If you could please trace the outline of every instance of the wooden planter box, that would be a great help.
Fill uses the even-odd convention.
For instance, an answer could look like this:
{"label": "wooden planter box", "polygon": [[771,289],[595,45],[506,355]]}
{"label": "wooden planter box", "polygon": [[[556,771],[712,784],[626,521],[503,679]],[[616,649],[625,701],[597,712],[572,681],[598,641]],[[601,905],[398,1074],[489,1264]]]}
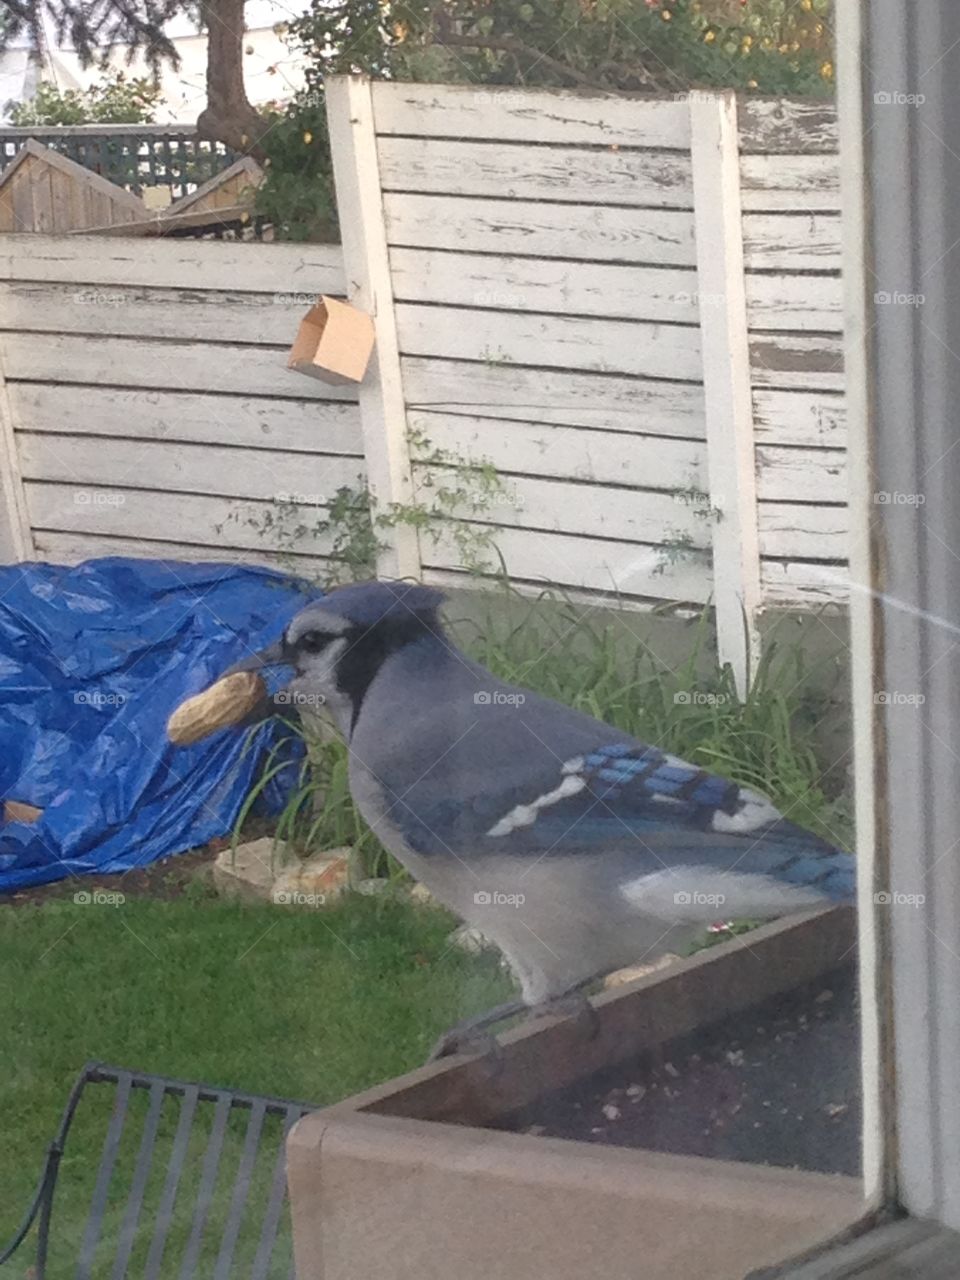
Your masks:
{"label": "wooden planter box", "polygon": [[298,1280],[661,1280],[734,1280],[816,1246],[855,1222],[865,1212],[860,1183],[854,1178],[642,1151],[499,1130],[487,1127],[548,1094],[828,974],[850,956],[855,936],[853,911],[833,910],[761,928],[744,944],[736,939],[596,998],[599,1034],[589,1039],[569,1019],[545,1019],[505,1033],[499,1058],[459,1057],[418,1070],[300,1120],[288,1139],[288,1169]]}

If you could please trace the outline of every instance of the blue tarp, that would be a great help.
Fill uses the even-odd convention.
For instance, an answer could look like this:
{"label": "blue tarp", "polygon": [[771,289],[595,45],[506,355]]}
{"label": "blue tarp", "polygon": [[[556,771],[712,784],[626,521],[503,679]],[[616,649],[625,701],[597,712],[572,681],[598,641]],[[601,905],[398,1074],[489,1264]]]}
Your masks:
{"label": "blue tarp", "polygon": [[229,832],[264,755],[284,734],[278,721],[265,722],[251,750],[244,732],[225,730],[188,748],[176,748],[166,740],[165,725],[170,713],[185,698],[205,688],[235,662],[276,640],[294,614],[319,590],[275,572],[246,566],[106,558],[71,567],[37,564],[0,567],[0,797],[33,804],[45,812],[35,825],[16,822],[0,825],[0,892],[45,883],[71,874],[119,872],[192,848]]}

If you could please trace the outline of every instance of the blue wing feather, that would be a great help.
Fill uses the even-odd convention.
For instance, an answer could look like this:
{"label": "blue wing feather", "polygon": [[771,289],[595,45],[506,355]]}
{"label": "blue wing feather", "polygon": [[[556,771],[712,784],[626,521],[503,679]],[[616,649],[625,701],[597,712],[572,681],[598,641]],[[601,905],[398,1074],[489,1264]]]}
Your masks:
{"label": "blue wing feather", "polygon": [[[765,801],[734,783],[646,745],[616,742],[555,767],[555,776],[506,785],[499,792],[436,802],[425,808],[410,794],[391,813],[412,847],[425,854],[446,852],[477,859],[489,855],[553,857],[630,851],[637,876],[695,866],[733,875],[768,876],[787,884],[812,889],[833,900],[849,900],[855,891],[853,857],[783,818],[769,805],[760,813],[766,820],[740,830],[714,826],[718,814],[734,820],[747,804]],[[574,794],[553,795],[564,779],[577,779],[583,784]]]}

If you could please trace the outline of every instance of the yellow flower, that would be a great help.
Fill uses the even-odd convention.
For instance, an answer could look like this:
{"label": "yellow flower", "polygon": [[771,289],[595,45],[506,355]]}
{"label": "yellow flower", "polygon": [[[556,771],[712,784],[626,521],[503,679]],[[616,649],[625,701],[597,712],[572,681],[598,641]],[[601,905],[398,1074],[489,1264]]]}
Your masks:
{"label": "yellow flower", "polygon": [[672,15],[670,11],[666,9],[662,9],[660,14],[661,18],[665,21],[669,21],[672,19]]}
{"label": "yellow flower", "polygon": [[751,35],[745,35],[742,40],[741,46],[744,51],[748,51],[751,47],[753,43],[753,39]]}
{"label": "yellow flower", "polygon": [[818,22],[815,26],[814,30],[816,35],[823,36],[825,28],[823,22]]}
{"label": "yellow flower", "polygon": [[313,138],[312,132],[306,130],[303,134],[303,141],[305,145],[311,145]]}
{"label": "yellow flower", "polygon": [[756,89],[758,86],[758,82],[752,79],[747,82],[747,87],[751,89]]}
{"label": "yellow flower", "polygon": [[772,39],[766,36],[761,42],[761,47],[766,50],[769,50],[773,48],[774,43]]}
{"label": "yellow flower", "polygon": [[784,43],[779,46],[778,51],[782,54],[787,54],[789,51],[789,44]]}
{"label": "yellow flower", "polygon": [[806,12],[810,12],[813,7],[813,0],[800,0],[800,8]]}
{"label": "yellow flower", "polygon": [[820,74],[823,79],[831,79],[833,76],[833,64],[829,61],[825,61],[820,68]]}
{"label": "yellow flower", "polygon": [[716,33],[712,30],[708,30],[704,36],[704,42],[711,43],[715,41],[716,37]]}

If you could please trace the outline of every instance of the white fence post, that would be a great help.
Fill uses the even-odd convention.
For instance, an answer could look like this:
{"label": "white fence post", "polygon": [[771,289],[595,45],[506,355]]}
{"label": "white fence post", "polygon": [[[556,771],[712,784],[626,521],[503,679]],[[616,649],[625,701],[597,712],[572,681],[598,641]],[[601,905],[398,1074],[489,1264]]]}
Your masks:
{"label": "white fence post", "polygon": [[[406,418],[381,189],[371,85],[367,77],[332,77],[326,81],[325,93],[348,301],[375,316],[376,346],[366,375],[358,390],[368,485],[377,510],[384,512],[393,504],[409,505],[413,497]],[[420,565],[418,534],[413,527],[401,524],[377,532],[388,545],[378,558],[378,575],[386,577],[420,577]]]}
{"label": "white fence post", "polygon": [[707,467],[710,506],[717,511],[712,525],[713,585],[719,657],[732,667],[739,694],[745,694],[760,651],[757,617],[761,603],[759,545],[750,364],[745,287],[736,93],[727,91],[718,94],[690,93],[691,139],[701,338],[706,415]]}
{"label": "white fence post", "polygon": [[26,503],[9,398],[3,370],[2,350],[0,352],[0,501],[0,564],[18,563],[32,558],[35,554]]}

